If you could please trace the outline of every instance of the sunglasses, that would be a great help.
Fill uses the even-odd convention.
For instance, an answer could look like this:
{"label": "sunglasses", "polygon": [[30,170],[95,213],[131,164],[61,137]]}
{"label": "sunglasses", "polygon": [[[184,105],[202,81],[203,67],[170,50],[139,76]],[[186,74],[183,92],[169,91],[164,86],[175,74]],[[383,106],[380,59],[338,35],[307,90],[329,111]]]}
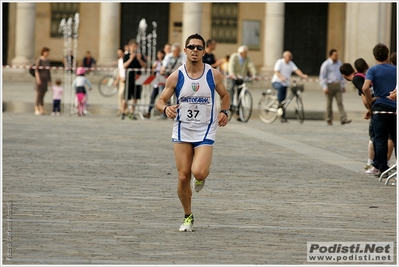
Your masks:
{"label": "sunglasses", "polygon": [[189,45],[185,47],[191,50],[194,50],[196,47],[198,51],[200,51],[204,50],[204,47],[200,45]]}

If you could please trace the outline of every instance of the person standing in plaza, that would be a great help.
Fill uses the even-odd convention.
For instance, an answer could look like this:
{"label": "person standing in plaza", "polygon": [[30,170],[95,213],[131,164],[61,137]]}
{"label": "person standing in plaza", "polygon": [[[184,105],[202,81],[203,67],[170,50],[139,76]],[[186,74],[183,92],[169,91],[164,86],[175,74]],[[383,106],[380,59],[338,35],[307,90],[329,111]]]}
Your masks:
{"label": "person standing in plaza", "polygon": [[319,80],[323,90],[327,98],[327,124],[332,125],[333,118],[333,114],[332,103],[334,97],[336,99],[338,108],[341,116],[341,123],[342,125],[350,123],[352,121],[347,119],[347,115],[343,103],[343,92],[345,92],[345,81],[341,74],[339,69],[342,63],[338,58],[338,53],[336,49],[331,49],[329,53],[329,58],[322,63],[320,70]]}
{"label": "person standing in plaza", "polygon": [[203,62],[208,64],[215,68],[219,69],[221,64],[224,62],[221,58],[221,60],[217,60],[213,52],[216,48],[216,41],[211,39],[208,39],[206,43],[206,48],[205,50],[206,52],[203,58]]}
{"label": "person standing in plaza", "polygon": [[228,75],[228,67],[229,63],[230,55],[226,55],[224,59],[223,58],[223,62],[220,67],[221,73],[224,75]]}
{"label": "person standing in plaza", "polygon": [[47,47],[43,47],[41,51],[41,55],[36,61],[35,66],[36,64],[35,74],[36,88],[36,92],[35,115],[45,115],[44,104],[44,98],[49,86],[51,87],[51,81],[50,64],[49,55],[50,49]]}
{"label": "person standing in plaza", "polygon": [[[155,102],[156,97],[158,96],[159,92],[163,90],[164,85],[158,85],[156,82],[153,86],[153,91],[150,98],[150,103],[149,108],[147,113],[143,115],[145,118],[150,118],[152,109],[153,109]],[[160,77],[160,73],[162,66],[162,62],[165,55],[165,53],[163,50],[159,50],[158,52],[157,50],[157,59],[153,62],[152,67],[152,71],[156,78]]]}
{"label": "person standing in plaza", "polygon": [[121,48],[117,50],[118,59],[117,63],[118,73],[114,83],[114,86],[118,86],[118,107],[119,107],[118,111],[116,115],[118,116],[125,112],[124,106],[125,86],[125,77],[126,71],[123,65],[123,62],[124,52]]}
{"label": "person standing in plaza", "polygon": [[86,73],[91,73],[92,69],[96,67],[96,61],[92,56],[91,52],[88,50],[85,55],[85,56],[82,61],[83,67],[86,68]]}
{"label": "person standing in plaza", "polygon": [[56,85],[54,86],[52,86],[53,98],[53,110],[52,114],[53,116],[55,115],[59,116],[61,111],[61,101],[64,90],[61,86],[61,81],[60,79],[56,79]]}
{"label": "person standing in plaza", "polygon": [[[233,93],[236,86],[243,84],[243,78],[249,75],[256,79],[256,68],[248,54],[249,54],[248,47],[245,45],[241,45],[238,49],[236,53],[234,53],[230,56],[228,68],[229,77],[232,79],[230,92]],[[240,87],[237,92],[237,95],[239,95],[241,91]],[[238,121],[242,121],[238,116],[237,119]],[[238,114],[239,107],[237,107],[237,112]]]}
{"label": "person standing in plaza", "polygon": [[179,43],[174,43],[171,48],[171,52],[167,58],[166,55],[162,63],[161,71],[161,75],[169,75],[177,69],[186,62],[186,55],[181,51],[181,47]]}
{"label": "person standing in plaza", "polygon": [[[161,75],[168,76],[186,62],[186,54],[181,51],[181,47],[179,43],[173,43],[171,47],[171,52],[165,56],[164,60],[162,61],[162,65],[160,73]],[[162,114],[157,118],[162,120],[168,118],[164,115],[166,114]]]}
{"label": "person standing in plaza", "polygon": [[[136,87],[135,80],[135,76],[141,74],[141,71],[139,69],[147,67],[146,58],[142,54],[137,52],[138,48],[138,43],[134,39],[129,42],[129,53],[124,55],[123,62],[123,66],[129,74],[124,75],[127,80],[125,83],[125,90],[127,90],[127,101],[124,99],[123,103],[123,109],[126,110],[127,108],[127,102],[128,100],[132,99],[132,106],[130,118],[135,119],[134,115],[135,105],[137,104],[137,100],[141,99],[142,85],[137,85]],[[122,113],[122,120],[125,116],[125,113]]]}
{"label": "person standing in plaza", "polygon": [[[389,50],[386,45],[379,43],[373,49],[373,54],[377,64],[371,67],[367,72],[365,81],[362,88],[367,101],[371,107],[373,119],[374,143],[377,162],[372,165],[379,171],[375,176],[379,176],[389,168],[387,159],[388,147],[388,140],[389,135],[394,143],[395,153],[396,156],[396,135],[397,131],[396,114],[396,101],[388,98],[391,92],[397,85],[397,78],[396,74],[397,70],[396,66],[389,64]],[[374,96],[371,94],[370,85],[373,85]]]}
{"label": "person standing in plaza", "polygon": [[279,107],[282,108],[283,112],[281,119],[281,122],[287,122],[285,109],[281,103],[286,99],[287,88],[290,84],[290,79],[293,71],[299,76],[307,80],[308,75],[304,74],[296,65],[292,60],[293,57],[291,51],[285,51],[282,58],[277,60],[274,66],[274,74],[271,81],[273,86],[278,92],[278,97]]}
{"label": "person standing in plaza", "polygon": [[[187,61],[169,76],[166,82],[166,86],[156,104],[156,108],[170,119],[174,119],[172,138],[174,146],[175,161],[178,173],[178,179],[177,192],[184,211],[185,217],[178,231],[192,231],[194,220],[191,204],[192,200],[192,187],[197,193],[202,189],[208,176],[212,159],[213,145],[215,141],[217,126],[224,127],[228,121],[227,113],[230,103],[230,99],[223,82],[223,78],[219,71],[202,62],[205,51],[205,40],[198,34],[193,34],[186,39],[184,51],[187,57]],[[217,113],[215,98],[215,93],[219,94],[221,101],[221,112]],[[168,106],[167,102],[174,93],[177,98],[177,104]]]}

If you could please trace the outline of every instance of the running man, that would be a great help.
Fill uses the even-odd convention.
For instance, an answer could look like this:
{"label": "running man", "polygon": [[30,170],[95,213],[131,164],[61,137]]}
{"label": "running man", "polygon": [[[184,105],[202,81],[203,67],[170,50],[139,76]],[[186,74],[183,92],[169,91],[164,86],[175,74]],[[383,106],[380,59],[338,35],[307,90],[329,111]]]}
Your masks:
{"label": "running man", "polygon": [[[192,188],[197,192],[202,189],[209,172],[212,159],[213,145],[215,140],[217,125],[223,127],[228,123],[227,111],[230,105],[230,99],[223,82],[223,78],[219,71],[214,69],[210,65],[202,63],[202,58],[205,53],[205,40],[198,34],[193,34],[186,39],[184,51],[187,57],[186,63],[181,66],[170,75],[166,82],[166,86],[156,104],[156,108],[170,119],[174,119],[174,123],[172,135],[176,165],[178,173],[178,179],[177,192],[184,211],[185,217],[178,231],[192,231],[194,219],[191,208]],[[219,94],[221,101],[221,112],[217,113],[215,98],[215,91]],[[173,94],[176,94],[177,104],[169,106],[166,104]],[[191,182],[192,173],[194,177]]]}

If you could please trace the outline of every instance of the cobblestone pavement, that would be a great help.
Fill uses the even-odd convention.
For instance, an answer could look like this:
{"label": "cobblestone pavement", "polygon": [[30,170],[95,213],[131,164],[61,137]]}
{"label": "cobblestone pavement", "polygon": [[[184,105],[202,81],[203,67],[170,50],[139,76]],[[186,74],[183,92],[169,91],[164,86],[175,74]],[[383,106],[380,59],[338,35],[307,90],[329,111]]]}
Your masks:
{"label": "cobblestone pavement", "polygon": [[194,233],[180,233],[178,228],[183,218],[183,212],[176,193],[177,173],[175,168],[171,136],[172,122],[152,120],[123,121],[113,116],[93,116],[81,118],[74,116],[35,116],[31,114],[3,113],[3,264],[254,264],[307,264],[306,245],[307,241],[324,242],[396,242],[396,187],[379,182],[377,178],[361,174],[367,156],[368,122],[359,120],[343,126],[337,123],[328,127],[324,121],[305,121],[302,125],[293,119],[286,123],[263,124],[258,118],[244,124],[233,120],[227,127],[218,129],[210,175],[203,190],[193,194]]}

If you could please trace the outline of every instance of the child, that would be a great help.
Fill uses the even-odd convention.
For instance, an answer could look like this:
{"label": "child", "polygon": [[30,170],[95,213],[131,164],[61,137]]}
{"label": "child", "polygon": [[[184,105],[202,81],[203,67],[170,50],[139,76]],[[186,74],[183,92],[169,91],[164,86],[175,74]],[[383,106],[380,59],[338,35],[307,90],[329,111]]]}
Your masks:
{"label": "child", "polygon": [[62,80],[58,79],[56,81],[56,86],[52,86],[53,98],[53,109],[52,116],[56,115],[59,116],[60,114],[61,100],[63,93],[64,89],[59,85],[61,85],[61,81]]}
{"label": "child", "polygon": [[75,89],[77,101],[78,103],[78,115],[81,116],[86,114],[84,114],[84,110],[86,103],[86,90],[85,85],[89,86],[89,90],[92,90],[92,86],[89,80],[84,76],[85,74],[85,68],[83,67],[78,67],[76,72],[77,76],[73,82],[72,87],[74,89]]}

